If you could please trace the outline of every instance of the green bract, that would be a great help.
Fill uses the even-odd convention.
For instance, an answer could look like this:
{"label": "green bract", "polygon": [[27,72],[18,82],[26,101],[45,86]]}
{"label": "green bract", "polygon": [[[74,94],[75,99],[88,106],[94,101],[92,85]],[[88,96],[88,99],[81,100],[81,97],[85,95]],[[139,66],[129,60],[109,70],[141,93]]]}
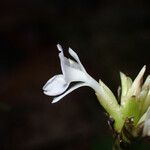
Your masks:
{"label": "green bract", "polygon": [[[147,77],[144,83],[142,83],[143,81],[143,76],[146,69],[146,66],[144,66],[141,70],[133,82],[132,79],[121,72],[120,74],[121,82],[121,96],[120,100],[117,101],[120,102],[119,107],[115,107],[115,105],[111,104],[110,105],[102,104],[107,111],[114,120],[115,122],[114,126],[115,130],[119,133],[122,129],[127,118],[132,118],[134,127],[137,128],[140,123],[144,123],[144,121],[148,121],[146,119],[149,111],[150,101],[150,89],[149,91],[150,85],[150,76]],[[100,84],[103,88],[107,96],[107,99],[113,99],[114,103],[116,100],[114,99],[116,99],[110,89],[100,81]],[[101,97],[96,94],[101,104]],[[150,129],[150,128],[148,129],[149,131]]]}

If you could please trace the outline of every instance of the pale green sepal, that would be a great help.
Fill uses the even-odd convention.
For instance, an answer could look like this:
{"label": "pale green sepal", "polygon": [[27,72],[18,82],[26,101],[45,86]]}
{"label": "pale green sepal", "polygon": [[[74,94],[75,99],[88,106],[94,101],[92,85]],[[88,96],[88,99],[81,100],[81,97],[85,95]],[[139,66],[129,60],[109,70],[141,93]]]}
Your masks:
{"label": "pale green sepal", "polygon": [[132,84],[132,79],[124,74],[125,73],[120,72],[121,84],[122,96],[125,96],[127,93]]}
{"label": "pale green sepal", "polygon": [[136,96],[140,93],[142,80],[143,80],[143,76],[145,72],[146,68],[146,66],[143,66],[143,67],[133,82],[131,88],[129,89],[128,96],[132,96],[135,95]]}
{"label": "pale green sepal", "polygon": [[108,99],[109,100],[113,101],[117,103],[117,100],[115,96],[109,88],[100,80],[99,81],[99,82],[101,86],[103,89],[104,94]]}
{"label": "pale green sepal", "polygon": [[120,72],[121,84],[121,104],[122,106],[125,105],[126,102],[128,98],[126,97],[127,93],[130,88],[132,84],[132,79],[131,78],[126,76],[124,73]]}
{"label": "pale green sepal", "polygon": [[125,106],[122,108],[123,118],[126,119],[128,117],[129,118],[133,117],[134,125],[136,125],[140,118],[140,113],[141,105],[141,101],[137,100],[136,96],[134,96],[130,97],[130,98],[127,102]]}
{"label": "pale green sepal", "polygon": [[150,91],[149,88],[146,96],[143,102],[142,109],[142,111],[140,112],[145,113],[145,111],[149,108],[150,104]]}
{"label": "pale green sepal", "polygon": [[137,124],[137,125],[145,121],[147,114],[150,110],[150,106],[140,119]]}
{"label": "pale green sepal", "polygon": [[150,75],[148,75],[142,87],[142,91],[143,90],[148,88],[149,90],[150,86]]}
{"label": "pale green sepal", "polygon": [[97,93],[96,94],[97,97],[100,103],[105,109],[109,114],[115,121],[115,128],[119,133],[123,125],[124,121],[122,119],[122,115],[120,107],[114,95],[108,87],[100,80],[99,83],[100,83],[101,91],[101,95]]}
{"label": "pale green sepal", "polygon": [[[95,93],[97,97],[97,98],[100,103],[104,108],[109,115],[115,120],[114,125],[115,130],[119,133],[121,130],[123,126],[124,122],[123,117],[122,119],[122,114],[119,104],[115,101],[111,101],[113,100],[106,98],[108,97],[103,97],[97,93]],[[104,91],[105,91],[105,90],[103,87]]]}

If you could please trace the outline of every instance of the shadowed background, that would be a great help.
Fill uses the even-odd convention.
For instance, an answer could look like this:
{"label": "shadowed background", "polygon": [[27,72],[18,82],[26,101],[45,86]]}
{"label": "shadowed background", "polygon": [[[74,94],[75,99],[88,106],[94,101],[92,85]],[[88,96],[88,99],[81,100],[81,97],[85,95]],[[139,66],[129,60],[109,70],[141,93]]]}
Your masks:
{"label": "shadowed background", "polygon": [[[150,47],[150,13],[149,4],[143,1],[139,2],[135,2],[130,0],[124,2],[119,0],[111,1],[97,0],[93,1],[87,0],[78,0],[74,1],[68,0],[64,1],[58,0],[12,0],[1,0],[0,5],[0,84],[0,150],[77,150],[86,150],[111,149],[112,140],[111,138],[112,134],[107,124],[107,117],[98,102],[94,93],[91,89],[84,87],[73,92],[64,98],[59,102],[55,104],[51,104],[52,98],[44,95],[42,92],[42,87],[49,78],[61,72],[56,45],[58,42],[64,47],[66,56],[69,56],[67,50],[70,47],[77,52],[88,73],[97,80],[102,79],[111,89],[117,96],[117,89],[120,83],[119,75],[119,71],[122,71],[133,78],[135,77],[143,65],[147,65],[147,76],[150,71],[149,59],[150,55],[149,51]],[[139,149],[147,149],[146,146],[150,142],[148,139]]]}

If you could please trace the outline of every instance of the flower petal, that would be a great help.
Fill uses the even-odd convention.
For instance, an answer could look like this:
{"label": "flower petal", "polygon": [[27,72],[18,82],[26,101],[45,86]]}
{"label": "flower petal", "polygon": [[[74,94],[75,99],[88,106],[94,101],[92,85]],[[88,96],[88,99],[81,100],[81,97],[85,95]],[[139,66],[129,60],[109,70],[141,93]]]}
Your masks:
{"label": "flower petal", "polygon": [[57,47],[59,51],[60,51],[59,56],[61,67],[62,72],[65,77],[65,69],[64,64],[68,64],[68,62],[67,58],[65,58],[63,51],[63,50],[60,44],[57,44]]}
{"label": "flower petal", "polygon": [[47,81],[47,82],[44,86],[43,88],[44,92],[44,94],[51,96],[55,96],[61,94],[68,88],[69,85],[70,84],[65,82],[64,77],[61,73],[60,75],[56,75]]}
{"label": "flower petal", "polygon": [[86,72],[85,68],[83,66],[77,54],[70,48],[69,47],[69,51],[68,49],[70,55],[77,61],[80,66],[82,71]]}
{"label": "flower petal", "polygon": [[59,51],[63,53],[63,49],[61,45],[59,44],[57,44],[57,47]]}
{"label": "flower petal", "polygon": [[83,83],[79,83],[77,84],[72,87],[67,91],[63,94],[53,99],[52,103],[55,103],[62,99],[62,98],[76,89],[84,86],[89,86],[87,84]]}
{"label": "flower petal", "polygon": [[66,67],[70,67],[78,70],[82,70],[80,65],[76,62],[72,60],[65,57],[63,51],[62,47],[60,47],[62,46],[58,44],[57,46],[59,51],[60,51],[59,55],[61,67],[62,72],[64,76],[65,79],[66,77]]}
{"label": "flower petal", "polygon": [[69,62],[69,66],[75,69],[81,70],[82,72],[81,66],[76,62],[70,59],[68,59]]}
{"label": "flower petal", "polygon": [[64,65],[65,75],[65,81],[68,82],[80,82],[78,81],[83,82],[87,82],[88,80],[87,74],[81,71],[82,70],[75,69],[66,65]]}
{"label": "flower petal", "polygon": [[76,81],[79,82],[77,81],[86,82],[87,80],[87,74],[79,59],[79,58],[75,52],[70,48],[69,47],[69,52],[70,54],[77,62],[74,61],[65,57],[61,45],[58,44],[57,46],[59,51],[60,51],[59,55],[61,66],[62,72],[64,76],[65,81],[68,82],[72,82]]}

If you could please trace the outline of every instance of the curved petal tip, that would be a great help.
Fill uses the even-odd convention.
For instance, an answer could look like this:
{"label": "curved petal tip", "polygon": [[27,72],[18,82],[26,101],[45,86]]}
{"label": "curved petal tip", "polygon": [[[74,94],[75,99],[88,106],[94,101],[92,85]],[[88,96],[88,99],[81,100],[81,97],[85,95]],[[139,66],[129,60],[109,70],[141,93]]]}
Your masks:
{"label": "curved petal tip", "polygon": [[57,44],[57,47],[60,52],[64,50],[63,49],[61,45],[59,44]]}

